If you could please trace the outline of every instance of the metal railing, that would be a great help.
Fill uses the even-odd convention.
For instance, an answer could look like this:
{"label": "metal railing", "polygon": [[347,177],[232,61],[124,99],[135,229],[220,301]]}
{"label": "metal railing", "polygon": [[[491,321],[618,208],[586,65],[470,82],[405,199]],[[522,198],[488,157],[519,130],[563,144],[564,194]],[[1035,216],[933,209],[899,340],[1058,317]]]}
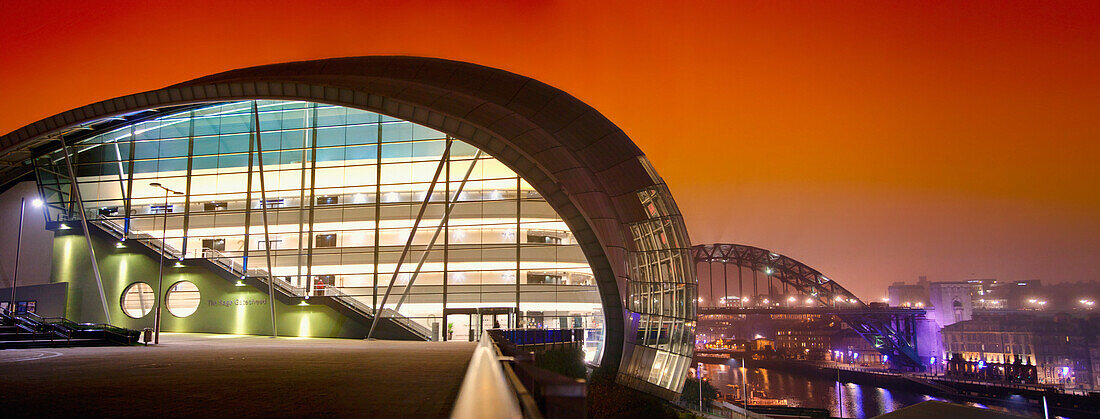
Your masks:
{"label": "metal railing", "polygon": [[[225,270],[235,277],[257,278],[266,285],[269,277],[267,270],[258,268],[245,269],[243,265],[234,259],[215,249],[203,248],[201,254],[202,258]],[[351,309],[369,317],[375,316],[375,310],[358,299],[341,291],[338,287],[326,286],[321,289],[321,295],[330,297]],[[147,233],[131,229],[128,239],[132,239],[165,256],[175,259],[181,257],[183,253],[160,240]],[[381,314],[408,331],[426,340],[431,340],[431,332],[428,328],[405,316],[391,309],[382,309]],[[94,223],[116,238],[123,239],[125,235],[123,227],[114,220],[100,216]],[[273,285],[285,294],[295,297],[308,297],[310,292],[306,289],[292,285],[288,282],[280,280],[275,280]]]}
{"label": "metal railing", "polygon": [[149,233],[131,229],[128,236],[125,232],[124,228],[115,221],[100,215],[97,219],[89,221],[91,223],[103,227],[106,232],[121,240],[134,240],[139,242],[162,255],[162,256],[174,259],[178,259],[183,256],[183,252],[167,244]]}
{"label": "metal railing", "polygon": [[585,342],[586,329],[580,328],[572,329],[497,329],[493,333],[500,333],[503,338],[515,345],[551,344],[558,343]]}
{"label": "metal railing", "polygon": [[482,335],[475,349],[460,388],[456,403],[451,415],[452,419],[508,418],[541,418],[536,407],[533,413],[521,409],[520,399],[516,394],[512,383],[508,378],[501,363],[501,357],[488,334]]}
{"label": "metal railing", "polygon": [[[384,308],[377,314],[383,318],[388,318],[392,321],[400,326],[426,340],[431,340],[431,332],[428,328],[409,318],[391,309]],[[337,287],[331,286],[326,286],[321,289],[322,295],[330,297],[339,302],[353,309],[374,317],[376,313],[373,307],[367,305],[357,298],[345,293]]]}
{"label": "metal railing", "polygon": [[[536,366],[535,360],[547,350],[583,343],[585,329],[489,329],[482,336],[488,335],[493,341],[500,353],[511,358],[504,366],[506,373],[513,375],[517,383],[516,392],[522,402],[525,396],[531,398],[538,410],[538,414],[550,418],[569,418],[585,416],[587,389],[585,380],[568,376]],[[518,345],[507,338],[505,333],[526,343]]]}
{"label": "metal railing", "polygon": [[140,332],[135,330],[127,329],[104,323],[79,323],[63,317],[43,317],[31,312],[15,314],[3,309],[3,316],[13,321],[16,325],[29,332],[42,333],[46,335],[43,340],[64,340],[98,338],[125,345],[133,344],[137,342]]}

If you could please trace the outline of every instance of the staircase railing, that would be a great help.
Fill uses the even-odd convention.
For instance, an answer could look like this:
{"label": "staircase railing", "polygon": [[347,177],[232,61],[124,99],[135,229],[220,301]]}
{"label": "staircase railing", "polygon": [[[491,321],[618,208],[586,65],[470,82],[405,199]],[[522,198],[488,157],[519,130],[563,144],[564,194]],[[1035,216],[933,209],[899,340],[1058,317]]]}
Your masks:
{"label": "staircase railing", "polygon": [[[382,318],[387,318],[413,333],[426,340],[431,339],[431,331],[426,327],[410,319],[391,309],[382,309],[380,313]],[[376,315],[373,307],[367,305],[357,298],[347,294],[336,287],[331,286],[327,286],[322,289],[322,295],[333,297],[333,299],[372,316]]]}
{"label": "staircase railing", "polygon": [[16,324],[20,326],[25,330],[53,335],[57,338],[47,340],[71,340],[75,338],[87,338],[89,334],[100,334],[103,339],[117,343],[127,345],[136,343],[140,335],[139,331],[119,327],[103,323],[78,323],[63,317],[42,317],[34,313],[29,312],[17,315],[5,311],[5,316],[14,317]]}
{"label": "staircase railing", "polygon": [[104,227],[105,231],[119,239],[131,240],[135,240],[166,257],[177,259],[182,257],[183,253],[179,250],[167,244],[160,239],[145,232],[131,229],[128,236],[125,233],[124,228],[112,219],[101,216],[92,222],[95,224]]}
{"label": "staircase railing", "polygon": [[[119,239],[133,239],[155,251],[172,258],[179,258],[183,253],[151,235],[141,231],[131,229],[127,238],[125,234],[123,226],[111,219],[100,216],[94,224],[103,227],[104,231]],[[235,277],[247,277],[256,278],[266,284],[269,277],[267,270],[257,268],[245,269],[243,264],[217,250],[208,248],[202,250],[201,256],[215,265],[225,270]],[[376,316],[375,310],[358,299],[341,291],[338,287],[326,286],[322,290],[322,295],[327,296],[368,317]],[[427,340],[431,339],[431,331],[426,327],[392,309],[382,309],[381,315],[421,338]],[[285,294],[296,297],[306,297],[310,291],[281,280],[275,280],[273,285]]]}

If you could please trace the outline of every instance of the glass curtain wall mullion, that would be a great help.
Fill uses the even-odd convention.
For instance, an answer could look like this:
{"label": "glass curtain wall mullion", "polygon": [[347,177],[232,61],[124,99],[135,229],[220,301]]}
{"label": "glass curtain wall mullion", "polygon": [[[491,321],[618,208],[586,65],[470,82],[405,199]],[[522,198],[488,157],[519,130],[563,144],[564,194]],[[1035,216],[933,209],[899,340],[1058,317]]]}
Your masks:
{"label": "glass curtain wall mullion", "polygon": [[375,182],[374,225],[373,278],[372,297],[372,306],[377,314],[380,308],[378,305],[378,295],[380,251],[381,209],[381,203],[382,197],[381,193],[382,175],[382,140],[383,136],[382,115],[378,113],[377,120],[376,155],[375,160],[376,173]]}
{"label": "glass curtain wall mullion", "polygon": [[130,235],[131,222],[132,218],[132,204],[135,157],[135,128],[136,124],[129,125],[129,142],[127,174],[127,183],[125,192],[124,213],[123,240],[127,239]]}
{"label": "glass curtain wall mullion", "polygon": [[118,139],[115,139],[112,143],[115,153],[118,173],[119,195],[121,197],[126,197],[127,192],[125,175],[127,177],[128,171],[124,169],[123,164],[124,161],[121,155],[121,151],[118,143]]}
{"label": "glass curtain wall mullion", "polygon": [[[295,293],[335,292],[358,299],[368,313],[381,308],[382,275],[399,274],[396,292],[407,296],[398,313],[430,328],[445,310],[473,311],[485,321],[469,325],[474,329],[488,328],[495,319],[505,324],[501,308],[508,308],[508,326],[515,327],[525,318],[531,326],[568,327],[581,315],[587,327],[604,327],[599,320],[599,300],[586,259],[564,222],[532,188],[502,163],[460,141],[454,141],[445,165],[447,183],[428,194],[429,176],[448,139],[445,134],[375,113],[312,103],[258,101],[258,123],[250,121],[252,101],[218,104],[125,127],[88,144],[133,143],[134,158],[107,150],[81,151],[82,162],[98,160],[99,175],[81,178],[80,189],[89,193],[87,206],[116,199],[118,186],[104,189],[120,159],[134,166],[119,170],[137,186],[124,191],[131,232],[138,234],[154,228],[150,220],[164,212],[140,181],[174,182],[183,191],[190,175],[185,212],[178,209],[184,198],[173,200],[167,231],[170,246],[179,247],[184,236],[190,253],[210,246],[209,256],[231,260],[238,276],[257,248],[271,251],[271,275],[309,289]],[[253,213],[258,203],[268,212],[267,239],[259,240],[252,231]],[[412,257],[428,256],[418,270],[411,261],[398,269],[395,262],[409,237],[413,238]],[[255,132],[257,125],[262,139],[264,168],[257,173]],[[430,211],[413,232],[417,207],[429,200]],[[424,254],[436,228],[441,227],[443,250],[434,245]],[[45,189],[56,179],[64,190],[66,176],[51,179],[46,171],[39,171]],[[265,197],[254,197],[254,175],[261,173]],[[466,318],[454,318],[457,339],[464,340]],[[440,203],[452,213],[440,219]],[[661,267],[647,266],[657,278]],[[87,166],[80,173],[90,173],[97,166]],[[656,290],[649,290],[650,298],[661,296]]]}
{"label": "glass curtain wall mullion", "polygon": [[[253,135],[250,131],[248,138],[247,172],[245,186],[245,207],[244,226],[243,245],[242,268],[243,272],[241,280],[247,278],[250,241],[252,196],[253,168],[255,147],[253,139]],[[266,205],[262,201],[260,205]]]}
{"label": "glass curtain wall mullion", "polygon": [[[437,167],[433,176],[432,181],[424,197],[418,213],[414,222],[407,241],[403,248],[382,300],[379,306],[379,310],[384,309],[385,304],[391,293],[400,273],[400,269],[413,245],[417,230],[429,205],[431,199],[431,195],[442,172],[443,167],[446,166],[446,160],[444,155]],[[372,336],[380,316],[376,316],[373,322],[369,333],[368,338]],[[444,154],[449,150],[452,141],[447,141],[447,150]]]}
{"label": "glass curtain wall mullion", "polygon": [[518,175],[516,178],[515,237],[515,322],[514,327],[518,327],[520,311],[520,294],[521,274],[522,260],[521,256],[522,240],[521,238],[522,200],[520,196],[521,183],[521,179]]}
{"label": "glass curtain wall mullion", "polygon": [[[431,240],[422,251],[421,257],[411,275],[409,281],[405,284],[405,289],[394,310],[399,310],[401,306],[410,294],[412,287],[428,257],[444,225],[449,218],[450,210],[445,206],[445,213],[436,228]],[[452,141],[448,136],[446,147],[441,158],[441,169],[447,166]],[[437,171],[436,176],[433,180],[433,185],[429,186],[429,191],[425,195],[425,205],[431,201],[431,192],[441,172]],[[410,241],[414,239],[416,233],[415,228],[410,233]]]}
{"label": "glass curtain wall mullion", "polygon": [[[303,278],[302,274],[303,264],[303,253],[304,247],[302,243],[304,231],[306,225],[304,217],[309,217],[303,213],[307,211],[305,206],[301,204],[305,200],[306,182],[306,168],[308,151],[307,147],[311,137],[309,134],[311,130],[304,130],[302,138],[301,156],[301,161],[299,169],[299,204],[295,212],[298,226],[296,253],[296,275],[295,280],[296,286],[307,290],[306,297],[310,295],[308,288],[308,282],[312,282],[310,278]],[[303,126],[308,127],[313,124],[309,119],[310,113],[306,111],[303,115]]]}
{"label": "glass curtain wall mullion", "polygon": [[255,130],[255,138],[260,178],[261,204],[261,210],[264,232],[264,248],[267,272],[268,290],[268,304],[270,308],[270,312],[272,327],[272,336],[278,336],[277,320],[274,303],[275,299],[274,284],[274,278],[272,270],[271,248],[272,246],[268,222],[267,200],[266,195],[263,155],[262,139],[260,131],[260,121],[256,101],[252,101],[252,114]]}
{"label": "glass curtain wall mullion", "polygon": [[[451,219],[448,217],[443,223],[444,232],[443,255],[442,305],[441,317],[443,326],[440,331],[443,341],[448,340],[447,331],[448,331],[447,324],[448,287],[450,280],[449,276],[450,242],[450,229]],[[445,171],[444,194],[444,206],[448,208],[451,204],[451,176],[452,156],[448,154]],[[376,226],[376,232],[380,229]],[[450,139],[449,134],[446,138]]]}
{"label": "glass curtain wall mullion", "polygon": [[187,253],[188,235],[190,216],[190,209],[191,203],[193,163],[194,149],[194,124],[193,111],[191,111],[191,118],[189,118],[188,139],[187,161],[184,203],[184,208],[182,232],[182,240],[180,252],[180,260],[184,259]]}

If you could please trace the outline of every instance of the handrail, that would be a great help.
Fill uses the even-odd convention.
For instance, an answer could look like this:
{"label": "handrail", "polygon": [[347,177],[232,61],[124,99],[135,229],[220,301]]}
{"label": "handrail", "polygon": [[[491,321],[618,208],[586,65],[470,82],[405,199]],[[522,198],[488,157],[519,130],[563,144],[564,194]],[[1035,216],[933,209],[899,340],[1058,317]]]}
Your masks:
{"label": "handrail", "polygon": [[[254,268],[246,269],[243,265],[220,251],[206,248],[202,249],[201,257],[224,269],[232,275],[238,277],[249,277],[256,278],[266,284],[270,276],[266,269]],[[376,310],[333,286],[327,286],[322,289],[323,296],[328,296],[350,308],[367,316],[376,316]],[[431,338],[431,331],[426,327],[393,310],[383,309],[380,314],[384,317],[388,317],[399,326],[420,337],[427,340]],[[182,253],[147,233],[136,230],[130,230],[130,237],[154,251],[174,258]],[[120,239],[124,236],[123,227],[113,220],[100,215],[95,224],[104,227],[105,231]],[[295,297],[306,297],[310,290],[294,286],[284,281],[274,280],[274,285],[286,294]]]}
{"label": "handrail", "polygon": [[486,332],[480,338],[472,356],[450,418],[455,419],[498,418],[516,418],[523,417],[518,400],[505,374],[490,337]]}
{"label": "handrail", "polygon": [[20,315],[15,315],[7,310],[2,310],[3,317],[12,318],[16,325],[30,332],[53,334],[56,338],[48,338],[44,340],[56,340],[57,338],[69,340],[80,337],[73,333],[86,332],[102,332],[104,339],[110,340],[120,343],[131,344],[136,343],[140,332],[135,330],[123,328],[105,323],[78,323],[63,317],[43,317],[31,311]]}

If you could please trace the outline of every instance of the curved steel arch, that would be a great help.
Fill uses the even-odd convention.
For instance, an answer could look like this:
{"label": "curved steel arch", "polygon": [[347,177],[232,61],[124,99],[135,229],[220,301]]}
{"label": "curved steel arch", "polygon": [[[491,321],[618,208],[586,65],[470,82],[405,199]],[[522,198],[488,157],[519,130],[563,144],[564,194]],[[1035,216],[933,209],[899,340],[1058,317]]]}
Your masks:
{"label": "curved steel arch", "polygon": [[[827,277],[815,269],[792,258],[765,249],[752,246],[735,244],[693,245],[692,254],[696,263],[722,263],[764,272],[801,292],[814,298],[824,306],[832,306],[838,308],[866,308],[867,304],[836,282]],[[844,313],[838,309],[838,316],[882,353],[889,356],[891,360],[905,368],[921,369],[923,366],[913,345],[888,323],[879,317],[862,314]]]}
{"label": "curved steel arch", "polygon": [[[417,57],[386,56],[341,58],[268,65],[230,71],[147,92],[118,97],[67,111],[31,124],[0,137],[0,162],[19,168],[28,159],[86,135],[82,130],[97,130],[142,118],[141,112],[222,101],[258,99],[297,100],[333,104],[384,114],[433,128],[478,147],[511,168],[541,193],[574,233],[595,275],[605,314],[606,331],[602,365],[619,366],[620,380],[669,398],[679,391],[679,385],[651,388],[646,382],[657,384],[648,374],[678,369],[671,376],[682,377],[690,364],[652,368],[654,359],[636,333],[626,333],[627,324],[636,327],[639,315],[667,316],[627,304],[628,291],[647,285],[647,268],[635,262],[656,251],[682,254],[688,270],[675,272],[682,295],[694,293],[694,265],[687,261],[690,243],[681,216],[664,183],[626,134],[593,108],[559,89],[514,73],[463,62]],[[650,230],[649,224],[661,224],[672,245],[654,246],[637,232]],[[694,309],[680,320],[687,342],[694,333]],[[652,210],[655,195],[662,203],[658,214]],[[18,176],[17,170],[6,170],[0,177]]]}

